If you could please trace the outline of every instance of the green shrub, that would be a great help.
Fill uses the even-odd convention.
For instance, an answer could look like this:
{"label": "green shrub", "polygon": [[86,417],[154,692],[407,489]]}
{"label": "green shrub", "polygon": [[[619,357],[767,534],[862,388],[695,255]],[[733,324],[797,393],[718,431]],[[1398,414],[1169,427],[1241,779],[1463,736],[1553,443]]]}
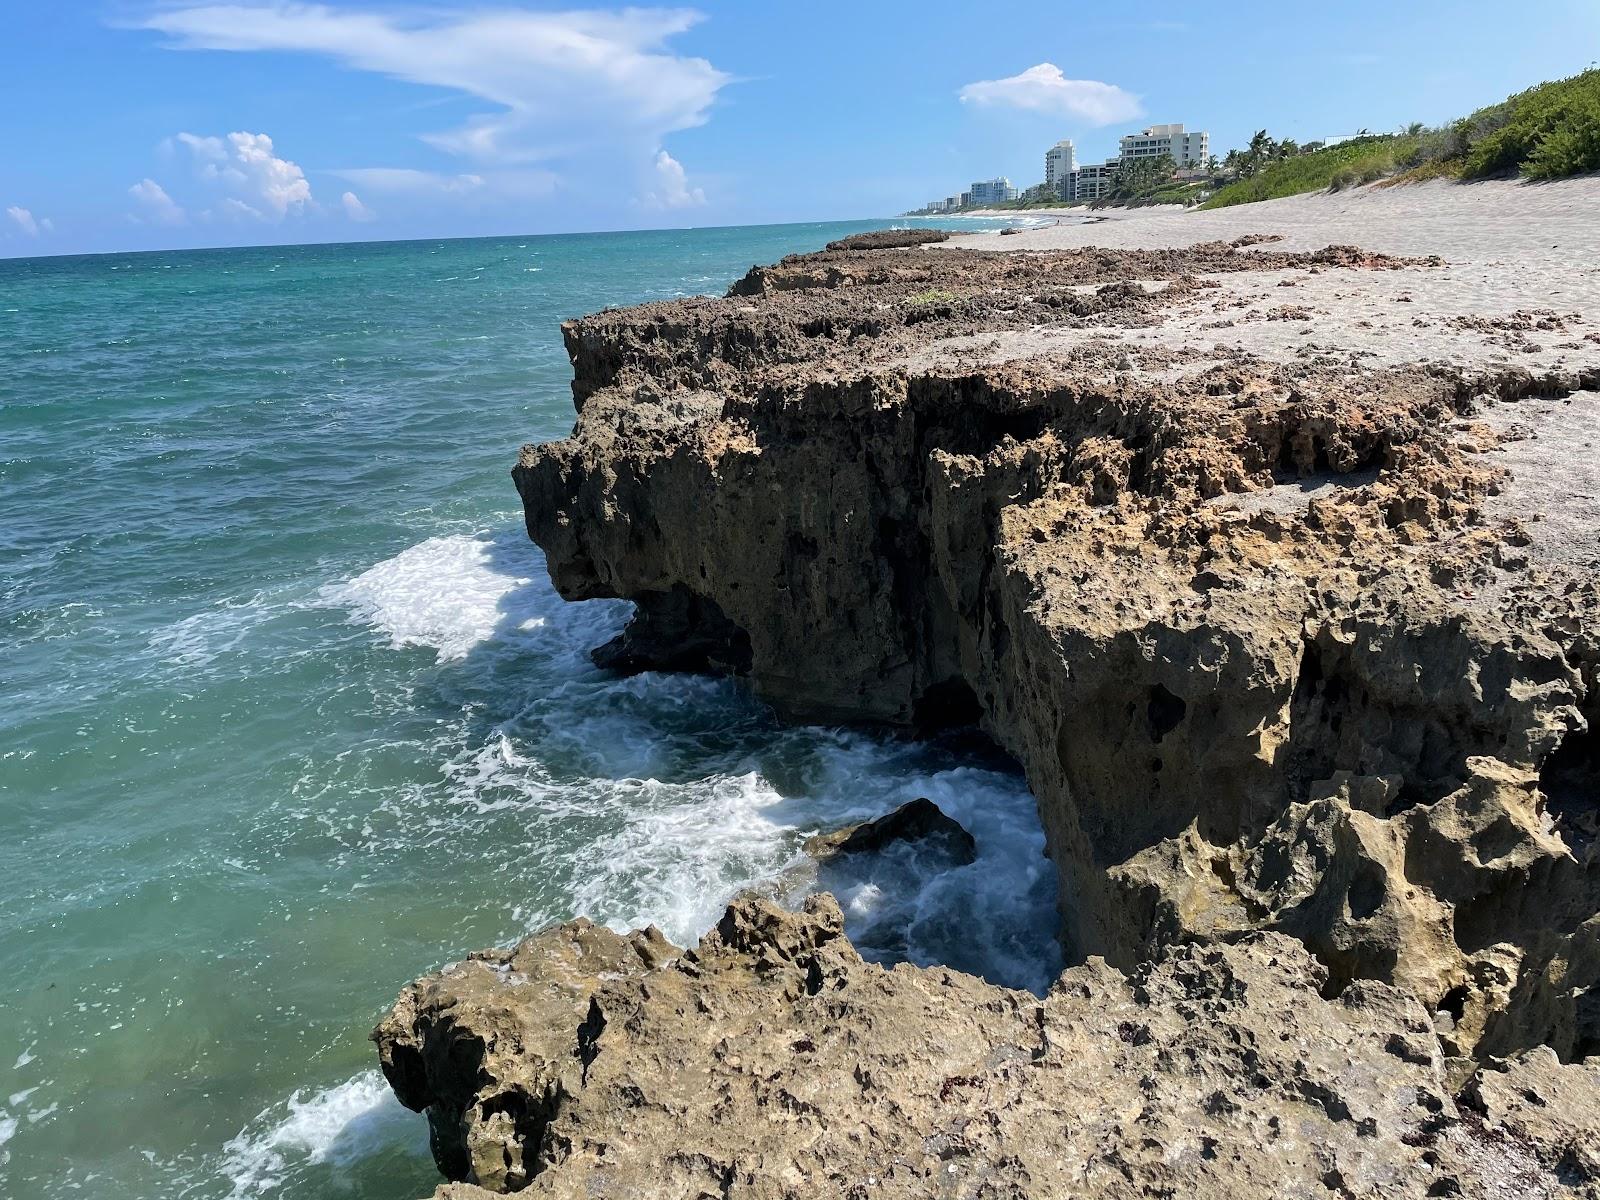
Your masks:
{"label": "green shrub", "polygon": [[1541,84],[1463,118],[1455,127],[1465,151],[1464,174],[1471,179],[1520,171],[1532,178],[1552,179],[1600,169],[1600,69],[1593,69],[1569,78]]}
{"label": "green shrub", "polygon": [[1326,189],[1336,190],[1384,180],[1411,182],[1439,178],[1473,178],[1520,173],[1531,179],[1551,180],[1600,169],[1600,69],[1593,69],[1569,78],[1540,84],[1435,130],[1413,124],[1402,134],[1359,137],[1321,150],[1272,161],[1253,176],[1224,185],[1203,207],[1216,208]]}
{"label": "green shrub", "polygon": [[1271,162],[1251,177],[1224,185],[1202,208],[1217,208],[1310,192],[1351,186],[1380,178],[1396,169],[1396,163],[1411,160],[1422,140],[1421,135],[1372,135],[1355,138],[1330,147]]}

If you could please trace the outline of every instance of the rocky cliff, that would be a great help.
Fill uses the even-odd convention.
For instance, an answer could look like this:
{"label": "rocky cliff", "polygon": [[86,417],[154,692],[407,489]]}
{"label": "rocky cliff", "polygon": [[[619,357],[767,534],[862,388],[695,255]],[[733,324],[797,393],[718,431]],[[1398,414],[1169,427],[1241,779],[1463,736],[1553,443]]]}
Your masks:
{"label": "rocky cliff", "polygon": [[530,1185],[554,1195],[620,1194],[657,1164],[660,1195],[1097,1195],[1525,1195],[1600,1188],[1593,1148],[1600,1024],[1600,758],[1596,576],[1545,547],[1494,451],[1507,437],[1504,408],[1540,396],[1590,403],[1600,364],[1536,375],[1491,363],[1387,365],[1315,348],[1271,359],[1207,343],[1142,345],[1126,336],[1181,314],[1198,322],[1233,273],[1429,273],[1441,264],[1340,248],[1288,254],[1247,239],[1174,250],[1022,253],[847,245],[751,271],[727,296],[604,313],[565,326],[580,415],[569,440],[524,448],[514,476],[562,595],[633,599],[637,617],[602,659],[614,667],[732,671],[789,718],[933,726],[976,721],[1026,768],[1061,879],[1061,937],[1073,966],[1043,1003],[953,973],[861,964],[824,901],[793,918],[743,903],[696,952],[574,925],[417,985],[378,1032],[386,1070],[406,1104],[428,1109],[445,1174],[502,1191]]}

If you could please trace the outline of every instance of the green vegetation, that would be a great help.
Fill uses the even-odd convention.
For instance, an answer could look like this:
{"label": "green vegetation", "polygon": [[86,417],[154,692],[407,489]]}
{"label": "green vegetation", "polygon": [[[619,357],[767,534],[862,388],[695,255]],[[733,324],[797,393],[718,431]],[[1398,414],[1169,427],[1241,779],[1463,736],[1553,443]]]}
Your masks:
{"label": "green vegetation", "polygon": [[952,303],[957,299],[956,295],[949,291],[935,288],[931,288],[922,292],[911,295],[908,300],[911,305],[921,306]]}
{"label": "green vegetation", "polygon": [[1479,110],[1453,126],[1466,177],[1480,177],[1516,171],[1532,179],[1550,180],[1600,169],[1600,69],[1592,69],[1567,79],[1542,84],[1511,96],[1505,102]]}
{"label": "green vegetation", "polygon": [[1600,170],[1600,68],[1568,78],[1538,85],[1435,130],[1416,124],[1397,134],[1363,135],[1331,147],[1301,149],[1290,142],[1276,142],[1262,129],[1244,151],[1231,151],[1222,166],[1237,177],[1217,190],[1203,207],[1212,208],[1382,181],[1398,183],[1438,178],[1472,179],[1515,174],[1540,181]]}
{"label": "green vegetation", "polygon": [[1334,146],[1301,153],[1265,164],[1255,171],[1221,187],[1202,207],[1217,208],[1376,181],[1405,168],[1417,147],[1418,139],[1407,135],[1369,135],[1357,137]]}

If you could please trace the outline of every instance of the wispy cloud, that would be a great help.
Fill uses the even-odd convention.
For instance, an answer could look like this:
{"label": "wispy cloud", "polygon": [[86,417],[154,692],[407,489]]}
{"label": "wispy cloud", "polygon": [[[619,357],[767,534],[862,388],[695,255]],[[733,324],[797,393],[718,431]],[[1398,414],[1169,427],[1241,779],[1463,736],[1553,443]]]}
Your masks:
{"label": "wispy cloud", "polygon": [[469,173],[449,174],[408,168],[372,167],[337,170],[332,173],[346,181],[375,192],[395,194],[465,194],[475,192],[483,188],[486,181],[482,175]]}
{"label": "wispy cloud", "polygon": [[44,233],[52,232],[54,227],[50,218],[36,218],[29,209],[19,206],[8,206],[5,211],[7,216],[26,236],[35,238]]}
{"label": "wispy cloud", "polygon": [[1007,78],[970,83],[961,89],[959,96],[962,102],[981,107],[1007,107],[1076,118],[1091,125],[1104,125],[1139,116],[1143,111],[1138,97],[1115,85],[1099,81],[1067,79],[1057,65],[1045,62]]}
{"label": "wispy cloud", "polygon": [[633,155],[641,169],[655,157],[666,134],[703,124],[716,95],[730,78],[704,59],[675,53],[667,43],[702,20],[699,13],[683,8],[550,12],[503,9],[450,14],[428,9],[351,10],[321,4],[192,4],[158,10],[136,24],[171,36],[175,48],[189,50],[300,52],[325,56],[349,68],[466,94],[491,106],[454,127],[420,133],[426,143],[472,162],[479,173],[610,150]]}

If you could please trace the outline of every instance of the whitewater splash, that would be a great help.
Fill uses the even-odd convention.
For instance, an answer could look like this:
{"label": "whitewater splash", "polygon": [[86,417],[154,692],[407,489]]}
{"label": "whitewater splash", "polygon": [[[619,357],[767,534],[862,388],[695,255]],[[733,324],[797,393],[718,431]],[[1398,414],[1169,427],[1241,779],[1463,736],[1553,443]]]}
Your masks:
{"label": "whitewater splash", "polygon": [[[1056,883],[1031,795],[1020,774],[1002,761],[942,745],[841,729],[779,726],[734,680],[649,673],[623,680],[593,668],[586,651],[619,630],[631,607],[617,602],[566,603],[548,583],[540,556],[517,531],[429,538],[319,594],[319,603],[341,607],[399,648],[426,647],[464,695],[504,700],[503,717],[480,732],[447,724],[437,749],[445,782],[442,799],[396,794],[382,804],[392,827],[486,843],[507,860],[501,877],[514,902],[515,936],[580,913],[619,930],[653,924],[681,946],[697,942],[738,892],[756,888],[794,903],[819,882],[801,848],[809,835],[882,814],[926,795],[974,834],[977,861],[954,867],[905,849],[827,871],[821,881],[839,896],[850,935],[865,956],[887,963],[943,964],[1042,994],[1061,967],[1054,937]],[[375,1071],[325,1091],[292,1098],[262,1115],[225,1147],[222,1170],[240,1199],[285,1191],[309,1168],[339,1171],[373,1153],[415,1144],[423,1124],[396,1105]]]}
{"label": "whitewater splash", "polygon": [[506,601],[532,582],[532,574],[520,574],[496,554],[496,543],[482,537],[454,535],[431,538],[379,563],[346,583],[325,589],[322,597],[330,604],[345,606],[389,635],[395,647],[424,646],[435,649],[441,661],[463,656],[504,626],[526,632],[544,623],[543,614],[507,612]]}
{"label": "whitewater splash", "polygon": [[[630,607],[617,602],[569,604],[554,594],[535,550],[516,532],[430,538],[325,593],[402,646],[429,646],[444,663],[478,653],[503,668],[497,648],[555,668],[563,682],[529,696],[519,712],[444,766],[455,802],[479,814],[512,810],[547,839],[537,849],[545,879],[565,881],[558,898],[518,908],[526,929],[581,913],[620,929],[655,924],[680,945],[697,941],[739,890],[773,886],[803,862],[802,843],[813,833],[877,816],[920,796],[931,798],[975,835],[978,858],[966,867],[924,861],[915,854],[883,856],[870,876],[828,880],[841,891],[851,935],[869,956],[957,966],[1000,983],[1043,991],[1060,967],[1054,929],[1055,880],[1031,794],[1017,771],[923,743],[847,730],[778,726],[730,680],[649,673],[622,680],[589,665],[586,650],[616,632]],[[574,777],[553,772],[544,757],[565,747],[584,768]],[[777,764],[785,778],[772,779],[761,764]],[[577,830],[562,844],[556,829]]]}
{"label": "whitewater splash", "polygon": [[220,1173],[233,1184],[229,1200],[248,1200],[278,1190],[292,1169],[307,1165],[344,1169],[376,1153],[407,1153],[419,1157],[427,1155],[427,1126],[397,1103],[378,1070],[371,1070],[335,1087],[306,1096],[298,1091],[281,1105],[268,1110],[224,1147]]}

